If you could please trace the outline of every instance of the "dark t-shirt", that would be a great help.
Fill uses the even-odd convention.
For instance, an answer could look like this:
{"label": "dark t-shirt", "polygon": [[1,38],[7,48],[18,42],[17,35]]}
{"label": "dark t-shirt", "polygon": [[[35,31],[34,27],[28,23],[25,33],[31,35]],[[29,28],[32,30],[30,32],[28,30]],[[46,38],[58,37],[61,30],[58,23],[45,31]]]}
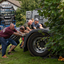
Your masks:
{"label": "dark t-shirt", "polygon": [[28,25],[28,22],[23,25],[25,28],[25,30],[27,26],[28,27],[31,29],[32,28],[31,25]]}
{"label": "dark t-shirt", "polygon": [[18,32],[17,31],[16,29],[12,30],[11,31],[10,27],[8,27],[4,28],[1,32],[0,30],[0,37],[9,38],[14,32]]}
{"label": "dark t-shirt", "polygon": [[41,26],[39,24],[35,24],[34,21],[31,26],[32,26],[32,30],[35,26],[37,29]]}

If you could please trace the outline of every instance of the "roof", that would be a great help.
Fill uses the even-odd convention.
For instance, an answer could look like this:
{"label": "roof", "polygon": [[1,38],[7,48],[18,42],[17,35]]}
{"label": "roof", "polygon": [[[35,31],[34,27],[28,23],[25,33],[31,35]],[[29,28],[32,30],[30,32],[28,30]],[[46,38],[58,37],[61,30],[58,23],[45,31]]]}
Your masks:
{"label": "roof", "polygon": [[17,7],[21,7],[20,3],[22,2],[15,0],[2,0],[0,3],[4,1],[7,1],[17,6]]}
{"label": "roof", "polygon": [[13,0],[6,0],[13,4],[19,7],[21,7],[20,2],[21,1]]}

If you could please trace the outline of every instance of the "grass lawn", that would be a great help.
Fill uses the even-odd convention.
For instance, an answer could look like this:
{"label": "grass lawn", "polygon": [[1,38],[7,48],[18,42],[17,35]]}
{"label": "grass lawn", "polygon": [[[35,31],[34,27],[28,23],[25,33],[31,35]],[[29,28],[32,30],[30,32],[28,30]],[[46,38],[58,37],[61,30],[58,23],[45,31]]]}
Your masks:
{"label": "grass lawn", "polygon": [[[2,58],[1,54],[2,56],[2,53],[0,53],[0,64],[64,64],[64,62],[61,62],[56,59],[48,58],[44,59],[41,57],[34,57],[30,55],[29,51],[25,52],[24,53],[22,48],[21,50],[19,46],[18,46],[14,49],[18,52],[11,52],[14,54],[12,55],[5,54],[9,57],[7,58]],[[7,51],[8,53],[9,48],[8,46]]]}
{"label": "grass lawn", "polygon": [[[54,58],[47,58],[45,59],[41,57],[36,57],[30,56],[32,55],[28,52],[30,51],[24,52],[23,53],[23,49],[20,49],[19,45],[14,49],[18,52],[11,52],[14,54],[12,55],[5,54],[9,57],[7,58],[2,58],[2,53],[0,51],[0,64],[64,64],[64,62],[61,62],[56,59],[58,58],[52,59]],[[6,53],[8,52],[9,48],[8,46]],[[20,41],[21,42],[22,42],[21,38]]]}

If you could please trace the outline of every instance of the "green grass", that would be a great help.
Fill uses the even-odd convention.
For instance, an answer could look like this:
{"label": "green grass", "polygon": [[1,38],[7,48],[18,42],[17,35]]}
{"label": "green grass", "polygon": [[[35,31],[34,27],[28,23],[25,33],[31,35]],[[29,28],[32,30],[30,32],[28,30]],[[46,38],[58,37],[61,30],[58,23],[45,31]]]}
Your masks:
{"label": "green grass", "polygon": [[3,0],[0,0],[1,1]]}
{"label": "green grass", "polygon": [[[18,46],[14,49],[18,52],[11,52],[14,54],[12,55],[5,54],[9,57],[7,58],[2,58],[1,54],[2,56],[2,53],[0,53],[0,64],[64,64],[64,62],[61,62],[56,59],[48,58],[44,59],[41,57],[34,57],[30,55],[29,51],[25,52],[24,53],[22,48],[21,50],[19,46]],[[7,51],[8,53],[9,48],[8,46]]]}
{"label": "green grass", "polygon": [[[2,56],[2,53],[0,53],[0,64],[64,64],[64,62],[57,61],[59,60],[56,58],[55,59],[49,58],[43,59],[45,58],[40,57],[36,57],[30,56],[32,55],[28,52],[30,51],[24,52],[23,53],[23,49],[20,49],[19,45],[14,49],[18,52],[11,52],[14,54],[12,55],[5,54],[9,57],[7,58],[2,58],[1,54]],[[6,53],[8,52],[9,48],[8,46]],[[21,38],[20,41],[21,42],[22,42]]]}

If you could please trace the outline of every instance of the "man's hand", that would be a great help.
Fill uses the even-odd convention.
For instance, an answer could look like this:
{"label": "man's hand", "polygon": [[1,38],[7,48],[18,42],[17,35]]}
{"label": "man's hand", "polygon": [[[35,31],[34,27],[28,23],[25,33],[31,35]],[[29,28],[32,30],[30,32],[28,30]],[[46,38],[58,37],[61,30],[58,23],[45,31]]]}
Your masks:
{"label": "man's hand", "polygon": [[32,27],[35,29],[36,29],[36,27]]}

